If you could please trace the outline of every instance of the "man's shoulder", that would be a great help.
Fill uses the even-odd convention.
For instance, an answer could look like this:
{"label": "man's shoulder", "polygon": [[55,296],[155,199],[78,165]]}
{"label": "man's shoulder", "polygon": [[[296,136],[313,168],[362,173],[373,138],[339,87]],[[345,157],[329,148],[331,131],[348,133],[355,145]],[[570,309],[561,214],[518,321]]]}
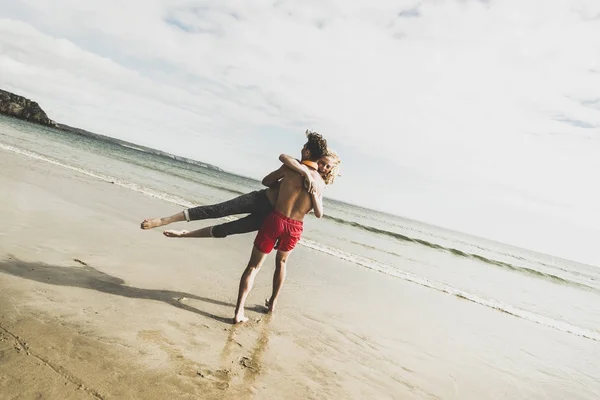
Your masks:
{"label": "man's shoulder", "polygon": [[282,165],[281,170],[285,177],[286,176],[294,177],[296,176],[300,176],[302,175],[285,165]]}

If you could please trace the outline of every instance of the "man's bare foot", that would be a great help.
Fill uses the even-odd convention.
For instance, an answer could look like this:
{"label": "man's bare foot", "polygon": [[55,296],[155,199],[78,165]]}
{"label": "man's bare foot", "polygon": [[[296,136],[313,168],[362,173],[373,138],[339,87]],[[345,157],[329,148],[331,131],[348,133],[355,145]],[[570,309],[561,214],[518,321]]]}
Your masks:
{"label": "man's bare foot", "polygon": [[189,233],[187,230],[178,231],[172,230],[167,230],[163,232],[164,235],[168,237],[185,237],[186,234]]}
{"label": "man's bare foot", "polygon": [[275,308],[275,303],[272,303],[271,299],[266,299],[265,301],[265,305],[267,308],[267,312],[269,313],[273,313]]}
{"label": "man's bare foot", "polygon": [[236,314],[233,319],[234,324],[238,324],[243,323],[248,321],[248,318],[243,315],[245,314],[236,315],[238,314]]}
{"label": "man's bare foot", "polygon": [[155,228],[164,225],[161,218],[156,218],[158,219],[145,219],[141,224],[141,229],[145,230]]}

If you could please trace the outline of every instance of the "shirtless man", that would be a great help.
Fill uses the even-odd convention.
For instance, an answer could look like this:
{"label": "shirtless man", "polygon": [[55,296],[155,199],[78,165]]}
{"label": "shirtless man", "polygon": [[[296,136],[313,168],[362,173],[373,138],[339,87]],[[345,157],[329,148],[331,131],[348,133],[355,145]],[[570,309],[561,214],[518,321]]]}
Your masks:
{"label": "shirtless man", "polygon": [[274,209],[265,219],[256,237],[249,262],[241,278],[234,319],[234,324],[249,320],[244,314],[244,308],[247,297],[253,285],[255,277],[267,255],[272,251],[277,241],[279,241],[274,275],[272,296],[267,301],[268,311],[273,313],[286,275],[286,262],[291,252],[299,240],[303,230],[303,217],[313,209],[317,218],[322,217],[322,191],[324,187],[324,182],[317,169],[317,161],[327,152],[327,142],[321,135],[311,132],[308,136],[308,141],[302,149],[302,163],[310,168],[310,173],[316,184],[316,190],[311,195],[304,187],[304,177],[298,173],[293,171],[284,165],[264,178],[263,183],[268,184],[281,181],[277,200]]}

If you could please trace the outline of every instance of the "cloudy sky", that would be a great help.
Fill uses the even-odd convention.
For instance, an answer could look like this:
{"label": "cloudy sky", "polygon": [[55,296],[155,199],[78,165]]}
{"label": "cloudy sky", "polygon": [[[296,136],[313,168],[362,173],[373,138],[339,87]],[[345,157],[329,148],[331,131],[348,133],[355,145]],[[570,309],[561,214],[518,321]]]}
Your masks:
{"label": "cloudy sky", "polygon": [[276,167],[279,152],[298,154],[307,128],[322,132],[344,159],[344,176],[327,192],[329,196],[424,221],[574,259],[600,264],[600,130],[600,0],[432,0],[274,1],[212,0],[103,0],[0,0],[0,87],[37,100],[54,120],[221,166],[228,171],[258,178]]}

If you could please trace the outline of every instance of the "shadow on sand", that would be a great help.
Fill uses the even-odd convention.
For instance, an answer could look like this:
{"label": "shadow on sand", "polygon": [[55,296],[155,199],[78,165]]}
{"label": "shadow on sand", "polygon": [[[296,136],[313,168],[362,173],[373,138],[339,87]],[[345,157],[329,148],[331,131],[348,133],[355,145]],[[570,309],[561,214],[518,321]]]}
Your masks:
{"label": "shadow on sand", "polygon": [[19,260],[12,256],[8,257],[0,262],[0,272],[11,275],[35,281],[60,286],[69,286],[95,290],[101,292],[125,297],[161,301],[178,308],[188,311],[225,323],[232,324],[232,318],[221,317],[189,306],[178,300],[182,298],[188,298],[233,308],[233,304],[225,302],[178,291],[138,288],[125,285],[125,280],[109,275],[94,268],[79,260],[74,259],[82,266],[72,267],[64,267],[51,265],[41,262],[27,262]]}

